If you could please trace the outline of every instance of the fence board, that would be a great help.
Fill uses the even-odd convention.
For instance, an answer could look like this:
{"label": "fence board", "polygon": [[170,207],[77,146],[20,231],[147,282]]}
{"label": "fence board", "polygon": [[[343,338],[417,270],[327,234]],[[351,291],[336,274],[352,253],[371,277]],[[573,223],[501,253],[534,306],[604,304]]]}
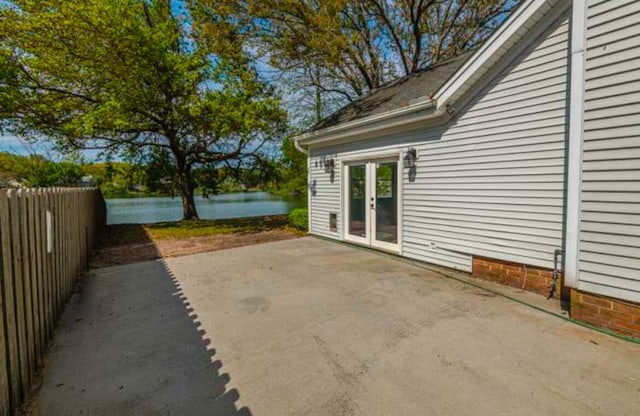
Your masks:
{"label": "fence board", "polygon": [[46,216],[44,208],[45,204],[43,191],[37,188],[34,203],[36,225],[35,223],[37,244],[36,249],[36,259],[38,274],[38,301],[39,305],[40,337],[41,342],[40,347],[40,359],[42,361],[46,347],[46,341],[48,336],[46,312],[46,298],[45,294],[46,274],[46,265],[45,258],[46,248],[45,244],[46,238]]}
{"label": "fence board", "polygon": [[49,202],[50,194],[49,192],[44,192],[42,201],[43,203],[44,226],[43,224],[44,240],[44,256],[43,260],[45,269],[44,276],[44,290],[45,312],[47,332],[47,339],[51,338],[53,330],[52,305],[51,279],[52,273],[52,258],[51,253],[48,252],[48,238],[47,223],[51,219],[47,220],[47,214],[50,210]]}
{"label": "fence board", "polygon": [[12,256],[14,264],[13,269],[14,273],[13,277],[18,339],[20,390],[20,400],[24,401],[29,385],[28,354],[27,343],[27,328],[25,320],[25,306],[23,276],[23,263],[20,234],[20,208],[19,201],[21,190],[15,191],[8,191],[11,222],[11,237]]}
{"label": "fence board", "polygon": [[33,324],[34,356],[32,359],[34,374],[40,364],[41,359],[40,352],[41,348],[40,327],[40,312],[39,297],[38,278],[37,249],[38,243],[36,221],[37,213],[35,207],[35,198],[36,200],[35,190],[29,189],[27,193],[28,229],[30,277],[31,277],[32,318]]}
{"label": "fence board", "polygon": [[64,224],[62,223],[61,204],[61,199],[57,188],[53,192],[54,204],[54,217],[55,217],[53,229],[57,231],[53,233],[55,242],[54,243],[54,258],[56,262],[54,279],[55,287],[55,304],[54,323],[57,322],[60,315],[61,304],[62,302],[61,289],[63,277],[63,270],[62,270],[64,258],[62,243],[62,235],[64,232]]}
{"label": "fence board", "polygon": [[4,311],[6,326],[5,330],[7,339],[6,358],[8,362],[7,369],[9,378],[10,408],[15,408],[19,402],[19,386],[20,382],[19,373],[18,343],[13,277],[12,242],[8,192],[3,192],[0,196],[0,211],[3,215],[0,216],[0,223],[2,230],[2,251],[4,271],[3,279],[2,292],[4,303]]}
{"label": "fence board", "polygon": [[19,241],[21,251],[22,263],[22,279],[25,322],[26,327],[25,332],[25,342],[27,355],[25,360],[28,377],[25,385],[23,394],[27,397],[29,392],[29,387],[35,375],[35,345],[33,315],[33,303],[31,283],[32,283],[30,260],[30,242],[29,233],[28,190],[19,190],[18,193],[20,234]]}
{"label": "fence board", "polygon": [[88,252],[105,223],[106,215],[104,200],[98,189],[74,189],[50,188],[25,190],[0,190],[0,241],[2,245],[0,252],[0,416],[16,415],[20,405],[27,400],[33,382],[42,366],[44,353],[53,336],[55,325],[77,281],[78,276],[88,264]]}
{"label": "fence board", "polygon": [[41,193],[40,189],[36,189],[34,195],[34,222],[36,245],[36,259],[37,281],[38,312],[39,332],[40,346],[38,354],[38,366],[42,366],[42,361],[44,357],[46,334],[46,328],[44,302],[44,270],[43,259],[42,208]]}
{"label": "fence board", "polygon": [[[9,341],[5,321],[7,320],[6,311],[7,305],[4,294],[4,278],[7,273],[2,251],[6,247],[5,240],[7,230],[0,221],[0,243],[2,247],[0,250],[0,416],[8,415],[10,410],[10,383],[8,363],[9,355],[8,345]],[[0,190],[0,213],[8,210],[6,198],[6,192]],[[10,271],[7,275],[11,275]]]}

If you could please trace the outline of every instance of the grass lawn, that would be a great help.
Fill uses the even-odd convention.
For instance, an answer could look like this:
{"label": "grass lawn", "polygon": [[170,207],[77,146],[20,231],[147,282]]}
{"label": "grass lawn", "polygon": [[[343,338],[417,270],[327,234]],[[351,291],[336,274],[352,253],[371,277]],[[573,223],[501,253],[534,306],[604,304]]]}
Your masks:
{"label": "grass lawn", "polygon": [[196,220],[143,224],[120,224],[107,226],[92,256],[92,267],[105,267],[115,265],[204,252],[299,237],[305,234],[291,226],[286,216],[282,215],[218,220]]}
{"label": "grass lawn", "polygon": [[166,239],[181,239],[197,237],[202,237],[221,234],[242,233],[255,233],[277,229],[284,229],[296,232],[289,224],[286,216],[278,215],[270,216],[243,218],[216,220],[194,220],[170,222],[156,223],[144,225],[145,229],[151,238],[155,240]]}

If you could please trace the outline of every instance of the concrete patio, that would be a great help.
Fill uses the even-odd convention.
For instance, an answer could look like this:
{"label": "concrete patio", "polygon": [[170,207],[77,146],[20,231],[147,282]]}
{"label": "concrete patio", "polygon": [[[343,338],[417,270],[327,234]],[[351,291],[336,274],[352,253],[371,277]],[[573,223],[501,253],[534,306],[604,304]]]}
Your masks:
{"label": "concrete patio", "polygon": [[29,411],[34,415],[444,415],[637,415],[640,408],[640,345],[595,332],[472,286],[383,255],[309,237],[214,252],[94,270],[67,307],[50,353],[41,387]]}

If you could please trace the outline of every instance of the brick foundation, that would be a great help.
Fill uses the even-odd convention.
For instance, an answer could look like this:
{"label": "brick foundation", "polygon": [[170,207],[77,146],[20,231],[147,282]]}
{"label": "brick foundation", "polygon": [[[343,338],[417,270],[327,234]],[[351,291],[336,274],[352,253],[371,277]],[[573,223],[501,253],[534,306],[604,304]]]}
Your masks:
{"label": "brick foundation", "polygon": [[640,339],[640,304],[633,303],[603,296],[571,289],[571,304],[570,315],[572,319],[579,320],[597,326],[609,329],[623,335]]}
{"label": "brick foundation", "polygon": [[[546,296],[548,296],[550,287],[552,283],[553,270],[511,262],[482,257],[474,256],[473,258],[472,273],[474,277],[533,292]],[[561,275],[556,284],[555,298],[561,299]]]}

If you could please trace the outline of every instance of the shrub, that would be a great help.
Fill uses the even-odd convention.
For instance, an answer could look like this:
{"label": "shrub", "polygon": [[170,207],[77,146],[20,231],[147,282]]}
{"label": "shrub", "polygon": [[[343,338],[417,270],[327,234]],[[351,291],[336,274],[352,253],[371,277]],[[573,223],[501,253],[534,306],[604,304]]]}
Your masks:
{"label": "shrub", "polygon": [[308,231],[308,212],[307,208],[297,208],[292,210],[288,217],[290,225],[295,228],[301,230]]}

